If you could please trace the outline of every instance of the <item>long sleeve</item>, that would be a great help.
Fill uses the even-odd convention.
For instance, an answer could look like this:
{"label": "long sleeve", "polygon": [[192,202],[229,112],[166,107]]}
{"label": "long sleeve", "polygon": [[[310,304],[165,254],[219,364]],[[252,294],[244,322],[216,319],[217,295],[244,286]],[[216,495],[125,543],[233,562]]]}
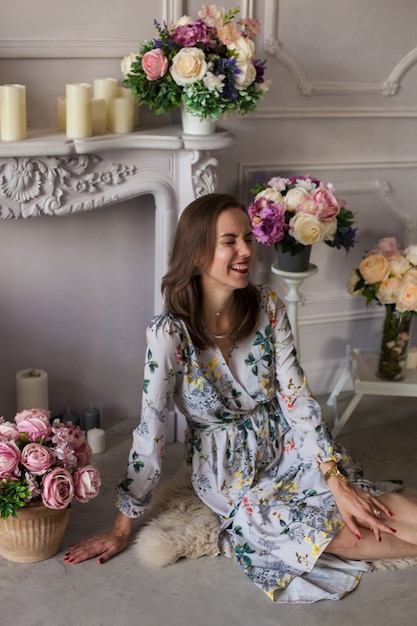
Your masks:
{"label": "long sleeve", "polygon": [[172,323],[171,317],[165,314],[155,318],[147,330],[146,337],[147,344],[144,371],[144,379],[141,414],[139,425],[134,430],[132,444],[128,459],[126,478],[116,487],[118,509],[129,517],[138,517],[143,514],[159,481],[164,451],[168,417],[176,384],[176,377],[181,374],[181,329]]}
{"label": "long sleeve", "polygon": [[277,391],[278,399],[286,420],[298,434],[302,442],[300,452],[305,459],[310,459],[318,463],[330,460],[340,460],[340,455],[335,450],[322,416],[321,408],[312,393],[307,382],[304,372],[298,362],[291,330],[288,318],[285,309],[272,291],[270,295],[269,308],[269,314],[272,321],[275,350],[275,364],[278,387]]}

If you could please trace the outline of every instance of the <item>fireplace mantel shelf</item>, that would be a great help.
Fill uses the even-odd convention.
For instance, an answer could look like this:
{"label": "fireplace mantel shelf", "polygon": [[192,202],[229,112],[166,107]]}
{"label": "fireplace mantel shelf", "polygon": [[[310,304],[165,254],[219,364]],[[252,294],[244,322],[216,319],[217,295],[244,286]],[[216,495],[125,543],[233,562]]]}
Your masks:
{"label": "fireplace mantel shelf", "polygon": [[174,125],[138,131],[124,135],[108,134],[81,140],[68,139],[65,134],[38,131],[21,142],[0,142],[0,219],[17,219],[44,216],[65,216],[97,209],[145,194],[153,195],[155,203],[155,243],[154,275],[155,312],[161,310],[160,281],[167,267],[170,242],[180,213],[190,201],[217,190],[218,157],[234,142],[233,134],[219,128],[213,135],[184,135],[180,126]]}

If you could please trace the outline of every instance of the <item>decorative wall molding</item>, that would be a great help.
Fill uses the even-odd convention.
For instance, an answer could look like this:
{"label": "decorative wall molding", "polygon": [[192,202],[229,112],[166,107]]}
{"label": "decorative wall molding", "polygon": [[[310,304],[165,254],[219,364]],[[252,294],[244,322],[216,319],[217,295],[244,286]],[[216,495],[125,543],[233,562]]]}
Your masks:
{"label": "decorative wall molding", "polygon": [[262,107],[262,104],[257,110],[249,114],[252,119],[350,119],[355,118],[412,119],[417,118],[417,108],[397,107],[390,109],[379,107],[322,107],[318,108],[312,107]]}
{"label": "decorative wall molding", "polygon": [[331,81],[311,81],[302,65],[290,51],[286,49],[278,39],[279,25],[279,0],[265,0],[265,12],[264,43],[265,51],[284,63],[293,76],[300,91],[304,96],[321,95],[362,95],[373,94],[387,96],[394,96],[398,91],[402,78],[417,61],[417,48],[410,50],[391,71],[387,79],[383,82],[359,81],[347,81],[343,82]]}

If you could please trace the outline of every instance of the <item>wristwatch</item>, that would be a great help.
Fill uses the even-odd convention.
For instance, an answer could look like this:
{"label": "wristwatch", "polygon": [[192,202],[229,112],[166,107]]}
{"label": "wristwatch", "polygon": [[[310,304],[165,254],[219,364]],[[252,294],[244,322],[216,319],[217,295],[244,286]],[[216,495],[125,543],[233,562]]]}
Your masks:
{"label": "wristwatch", "polygon": [[324,480],[327,482],[331,477],[336,477],[342,480],[347,480],[347,476],[345,472],[340,470],[338,466],[338,464],[337,464],[325,472],[324,476]]}

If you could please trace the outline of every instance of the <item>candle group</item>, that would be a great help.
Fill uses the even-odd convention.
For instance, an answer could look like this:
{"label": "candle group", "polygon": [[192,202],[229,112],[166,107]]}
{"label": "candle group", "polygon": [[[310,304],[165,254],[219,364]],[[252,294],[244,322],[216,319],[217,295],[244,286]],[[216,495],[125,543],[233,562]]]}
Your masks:
{"label": "candle group", "polygon": [[92,454],[99,454],[105,451],[105,431],[100,428],[92,428],[87,431],[87,441],[91,448]]}
{"label": "candle group", "polygon": [[66,96],[59,96],[57,102],[57,120],[58,130],[66,132],[67,137],[74,139],[81,139],[104,134],[108,131],[123,134],[132,132],[138,120],[137,116],[138,108],[134,97],[128,89],[119,86],[116,78],[102,78],[93,80],[94,91],[89,83],[74,83],[66,85]]}
{"label": "candle group", "polygon": [[26,104],[26,89],[25,85],[15,84],[6,84],[0,86],[0,138],[4,141],[17,141],[27,138]]}
{"label": "candle group", "polygon": [[36,408],[48,410],[49,406],[48,393],[48,376],[45,370],[32,368],[18,371],[16,374],[16,386],[17,412]]}

